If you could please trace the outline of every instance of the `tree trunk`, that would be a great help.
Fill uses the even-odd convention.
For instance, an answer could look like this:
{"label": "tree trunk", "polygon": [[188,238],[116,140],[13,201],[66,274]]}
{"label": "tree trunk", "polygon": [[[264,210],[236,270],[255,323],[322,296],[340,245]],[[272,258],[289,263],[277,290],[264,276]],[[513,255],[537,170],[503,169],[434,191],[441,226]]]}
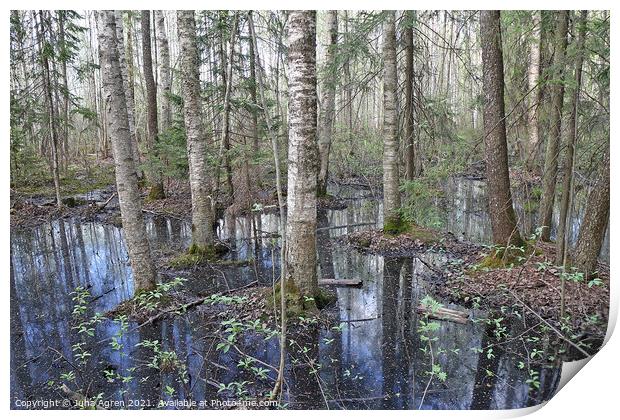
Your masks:
{"label": "tree trunk", "polygon": [[402,222],[400,211],[401,202],[399,188],[399,157],[398,153],[399,145],[398,137],[397,94],[397,64],[395,22],[395,11],[387,11],[387,16],[383,26],[383,49],[384,71],[383,81],[384,87],[384,104],[383,135],[384,139],[383,148],[383,194],[384,230],[395,233],[401,228]]}
{"label": "tree trunk", "polygon": [[169,46],[166,32],[165,21],[163,11],[159,10],[155,12],[155,19],[157,23],[157,41],[159,50],[161,97],[161,131],[164,132],[171,126],[171,103],[170,99],[171,87],[171,76],[170,59]]}
{"label": "tree trunk", "polygon": [[177,15],[177,22],[180,50],[180,63],[182,95],[184,100],[184,118],[187,135],[187,142],[190,185],[192,201],[192,236],[193,250],[205,250],[213,245],[212,214],[211,208],[212,206],[209,188],[209,183],[206,176],[207,169],[206,154],[207,141],[202,126],[202,108],[200,98],[199,65],[199,58],[196,37],[196,25],[193,11],[186,11],[178,10]]}
{"label": "tree trunk", "polygon": [[551,131],[547,143],[543,179],[543,189],[539,213],[539,225],[542,229],[541,239],[545,241],[550,241],[550,234],[557,179],[559,147],[561,136],[561,128],[562,112],[564,97],[564,79],[565,55],[567,44],[568,20],[568,10],[557,11],[558,17],[556,32],[554,63],[555,73],[554,78],[555,84],[552,91],[550,124]]}
{"label": "tree trunk", "polygon": [[234,198],[234,189],[232,181],[232,169],[230,161],[230,121],[231,105],[232,83],[232,77],[234,62],[234,44],[237,30],[238,20],[238,14],[235,12],[232,30],[230,33],[230,39],[228,60],[225,59],[224,50],[225,52],[225,42],[222,31],[221,47],[220,50],[222,57],[222,79],[224,82],[224,103],[220,149],[220,161],[216,173],[216,184],[219,190],[219,169],[222,164],[226,172],[226,181],[230,196]]}
{"label": "tree trunk", "polygon": [[[134,77],[135,73],[134,62],[133,35],[132,37],[133,27],[133,18],[131,14],[127,14],[127,20],[126,55],[127,77],[127,86],[126,97],[130,131],[132,136],[135,141],[137,153],[140,158],[139,147],[139,141],[135,118],[135,82]],[[137,169],[138,177],[142,178],[142,172],[139,167]]]}
{"label": "tree trunk", "polygon": [[[158,132],[157,89],[153,73],[151,39],[150,10],[142,10],[141,17],[141,23],[143,59],[143,70],[146,88],[147,116],[147,146],[151,155],[149,159],[157,159],[158,155],[156,147]],[[162,178],[159,169],[155,168],[150,163],[150,178],[151,188],[149,194],[149,199],[160,199],[165,197]]]}
{"label": "tree trunk", "polygon": [[302,296],[314,297],[318,291],[317,272],[316,236],[317,213],[316,202],[316,191],[318,171],[318,149],[316,140],[317,122],[316,59],[316,11],[292,11],[289,20],[288,57],[289,91],[289,151],[286,244],[287,267],[290,275]]}
{"label": "tree trunk", "polygon": [[541,48],[541,11],[533,11],[533,23],[534,27],[532,32],[529,49],[528,82],[529,97],[528,106],[528,148],[527,165],[530,170],[532,168],[539,141],[538,130],[538,110],[540,95],[539,97],[540,88],[538,87],[540,74]]}
{"label": "tree trunk", "polygon": [[[133,111],[128,111],[133,108],[133,88],[130,89],[128,72],[124,46],[124,36],[122,11],[115,11],[116,27],[116,33],[118,49],[119,61],[125,95],[127,113],[128,115],[128,123],[130,139],[130,145],[138,179],[141,177],[141,172],[138,166],[140,162],[139,154],[135,130],[135,123],[133,117]],[[129,60],[134,60],[131,56]]]}
{"label": "tree trunk", "polygon": [[492,230],[493,242],[498,245],[506,246],[510,244],[520,246],[522,242],[516,223],[516,219],[511,194],[508,163],[505,116],[504,89],[504,76],[500,21],[500,11],[480,11],[480,26],[482,53],[484,104],[483,120],[486,157],[486,171],[489,207]]}
{"label": "tree trunk", "polygon": [[404,158],[405,162],[405,180],[413,180],[416,172],[415,165],[415,156],[414,97],[414,56],[413,33],[414,16],[412,11],[406,11],[406,17],[404,34],[405,48],[406,71],[405,94],[405,154]]}
{"label": "tree trunk", "polygon": [[50,66],[48,54],[45,50],[48,40],[45,32],[48,27],[45,23],[46,18],[44,16],[43,11],[39,11],[40,23],[40,31],[38,34],[40,46],[40,52],[43,68],[43,86],[46,99],[50,132],[51,136],[51,165],[56,197],[56,203],[59,208],[62,207],[62,201],[60,191],[59,167],[58,144],[59,144],[58,137],[59,132],[58,121],[58,113],[54,102],[52,90]]}
{"label": "tree trunk", "polygon": [[586,211],[581,226],[572,264],[581,272],[585,274],[586,278],[591,278],[597,272],[597,259],[605,236],[605,232],[609,217],[610,199],[610,191],[609,152],[607,152],[602,164],[600,175],[598,181],[588,197]]}
{"label": "tree trunk", "polygon": [[59,31],[59,41],[62,54],[60,58],[61,62],[61,75],[64,92],[62,94],[63,98],[62,109],[62,137],[63,165],[64,171],[68,167],[69,151],[69,101],[70,95],[67,74],[67,63],[68,57],[66,54],[67,47],[66,42],[65,29],[66,11],[58,11]]}
{"label": "tree trunk", "polygon": [[253,144],[253,151],[256,156],[259,151],[258,112],[256,108],[258,106],[257,95],[257,88],[256,65],[254,46],[254,43],[250,36],[249,42],[250,64],[249,62],[250,72],[250,97],[253,107],[251,113],[251,132]]}
{"label": "tree trunk", "polygon": [[329,158],[333,133],[333,125],[335,113],[335,96],[337,79],[336,75],[337,69],[335,66],[338,32],[338,10],[330,10],[327,14],[328,43],[326,47],[325,65],[323,75],[323,84],[322,89],[323,97],[321,102],[320,123],[319,128],[318,142],[320,161],[320,166],[317,184],[317,194],[320,196],[325,196],[327,191],[327,187],[329,164]]}
{"label": "tree trunk", "polygon": [[582,66],[583,66],[587,11],[582,11],[579,19],[575,26],[578,26],[578,36],[576,48],[577,54],[575,65],[575,85],[572,89],[572,102],[570,119],[568,123],[567,147],[563,169],[563,175],[562,192],[560,206],[560,217],[556,239],[556,264],[561,265],[565,265],[567,254],[567,237],[568,224],[570,217],[570,206],[572,195],[574,160],[574,154],[577,137],[577,114],[581,84]]}
{"label": "tree trunk", "polygon": [[100,50],[100,59],[103,89],[106,100],[106,108],[109,133],[112,144],[115,163],[116,180],[125,240],[127,247],[133,273],[135,291],[151,288],[155,286],[156,273],[152,259],[142,212],[140,195],[135,167],[132,154],[125,95],[117,47],[116,30],[116,22],[113,10],[99,12],[98,27]]}

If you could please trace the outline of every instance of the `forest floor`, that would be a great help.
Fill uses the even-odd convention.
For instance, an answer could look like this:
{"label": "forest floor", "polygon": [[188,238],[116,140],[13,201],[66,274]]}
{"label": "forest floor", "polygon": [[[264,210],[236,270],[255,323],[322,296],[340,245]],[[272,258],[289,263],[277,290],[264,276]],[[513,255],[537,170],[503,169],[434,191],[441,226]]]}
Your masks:
{"label": "forest floor", "polygon": [[[382,230],[370,230],[353,233],[338,239],[359,251],[395,257],[416,257],[433,271],[438,280],[435,284],[437,292],[456,303],[477,306],[481,303],[490,310],[519,307],[523,313],[546,320],[575,337],[587,335],[602,340],[606,333],[609,310],[609,267],[601,263],[598,268],[598,277],[588,281],[579,274],[555,265],[555,244],[538,241],[523,261],[503,267],[486,267],[487,256],[493,251],[487,247],[456,239],[453,235],[422,228],[416,228],[397,236],[384,234]],[[423,260],[429,252],[438,252],[447,256],[447,262],[438,270]],[[562,318],[562,282],[565,288],[564,318]]]}

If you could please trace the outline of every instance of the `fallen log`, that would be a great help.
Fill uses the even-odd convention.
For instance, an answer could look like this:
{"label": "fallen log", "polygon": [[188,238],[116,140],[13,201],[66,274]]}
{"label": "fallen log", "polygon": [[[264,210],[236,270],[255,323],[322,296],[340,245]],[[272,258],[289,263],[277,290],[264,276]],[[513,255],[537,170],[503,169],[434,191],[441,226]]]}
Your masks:
{"label": "fallen log", "polygon": [[466,312],[442,307],[434,310],[434,311],[424,304],[420,304],[417,308],[417,312],[424,314],[431,318],[453,322],[462,324],[466,324],[470,315]]}
{"label": "fallen log", "polygon": [[332,279],[326,278],[324,279],[319,279],[318,282],[319,286],[326,286],[347,287],[354,287],[362,285],[362,279]]}

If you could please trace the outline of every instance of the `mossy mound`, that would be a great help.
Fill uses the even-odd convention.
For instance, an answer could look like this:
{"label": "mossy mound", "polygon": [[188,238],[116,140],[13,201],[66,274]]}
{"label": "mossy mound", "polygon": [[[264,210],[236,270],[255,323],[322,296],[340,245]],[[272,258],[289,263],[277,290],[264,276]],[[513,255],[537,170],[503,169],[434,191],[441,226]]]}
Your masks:
{"label": "mossy mound", "polygon": [[542,251],[536,247],[535,242],[525,241],[522,246],[501,247],[494,249],[477,264],[475,266],[473,271],[478,271],[480,270],[487,271],[495,269],[504,269],[522,265],[527,261],[530,256],[536,256],[541,255]]}
{"label": "mossy mound", "polygon": [[146,202],[150,202],[163,199],[165,198],[165,193],[164,188],[162,183],[157,183],[150,186],[149,192],[146,198]]}
{"label": "mossy mound", "polygon": [[170,267],[177,269],[191,268],[209,262],[215,261],[223,254],[223,250],[215,245],[204,247],[193,243],[189,248],[188,251],[171,259],[169,263]]}
{"label": "mossy mound", "polygon": [[423,243],[428,244],[437,243],[439,240],[439,235],[434,231],[407,221],[401,218],[387,218],[384,223],[383,234],[390,236],[406,235],[411,239],[423,242]]}
{"label": "mossy mound", "polygon": [[385,219],[384,224],[383,233],[391,235],[398,235],[407,231],[411,225],[401,217],[389,217]]}
{"label": "mossy mound", "polygon": [[[290,318],[296,318],[310,312],[316,312],[324,308],[336,300],[336,295],[328,290],[322,289],[318,289],[317,293],[313,296],[303,296],[295,283],[290,278],[286,283],[285,303],[286,307],[286,316]],[[275,285],[275,299],[272,289],[268,289],[265,294],[266,307],[274,311],[274,302],[276,311],[280,310],[281,298],[281,292],[280,282]]]}

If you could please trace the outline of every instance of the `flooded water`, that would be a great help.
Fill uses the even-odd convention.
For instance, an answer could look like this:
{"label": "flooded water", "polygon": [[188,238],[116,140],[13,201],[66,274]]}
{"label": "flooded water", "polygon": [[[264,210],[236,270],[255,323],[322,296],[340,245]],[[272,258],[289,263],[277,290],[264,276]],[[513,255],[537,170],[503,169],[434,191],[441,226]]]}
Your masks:
{"label": "flooded water", "polygon": [[[451,177],[446,184],[446,210],[446,227],[460,239],[470,240],[479,243],[490,243],[492,234],[487,206],[486,189],[486,181],[481,179],[462,177]],[[513,199],[520,231],[531,234],[537,225],[537,209],[539,202],[534,191],[513,191]],[[568,237],[569,245],[574,246],[578,238],[579,228],[584,216],[588,191],[580,190],[575,195],[572,216],[569,221]],[[551,240],[555,239],[560,216],[559,201],[559,196],[555,201],[551,230]],[[602,261],[609,263],[610,247],[608,225],[602,249],[599,256]]]}
{"label": "flooded water", "polygon": [[[287,408],[376,409],[501,409],[531,406],[551,398],[557,386],[562,365],[549,337],[538,333],[536,326],[505,314],[445,305],[468,313],[470,321],[464,324],[428,319],[415,310],[423,299],[433,297],[432,284],[438,281],[437,272],[458,259],[450,254],[430,252],[402,259],[360,254],[332,241],[340,235],[382,224],[380,202],[364,197],[368,191],[344,189],[335,193],[347,199],[348,208],[319,212],[318,250],[322,278],[360,278],[364,284],[358,288],[336,288],[337,302],[329,311],[334,321],[328,326],[313,325],[311,321],[288,335],[284,399]],[[210,402],[260,397],[272,387],[279,356],[278,338],[263,331],[248,330],[237,338],[234,350],[220,351],[221,334],[196,311],[143,326],[106,319],[96,324],[88,337],[75,328],[73,292],[78,286],[90,291],[88,314],[109,311],[133,295],[133,282],[121,229],[111,225],[73,220],[57,220],[37,227],[11,232],[11,407],[24,409],[24,401],[52,400],[66,397],[58,389],[59,383],[104,401],[119,403],[111,408],[153,408],[163,400],[164,408],[176,408],[173,403],[195,401],[199,408],[213,408]],[[245,265],[220,267],[218,274],[208,277],[189,273],[187,287],[196,292],[226,291],[255,281],[268,286],[279,263],[276,238],[278,220],[275,214],[259,213],[251,218],[221,219],[218,234],[222,240],[236,238],[227,258],[252,261]],[[187,248],[191,233],[189,226],[180,220],[162,218],[148,218],[147,229],[155,254]],[[260,240],[253,240],[253,231],[259,232]],[[156,350],[149,344],[158,341]]]}

